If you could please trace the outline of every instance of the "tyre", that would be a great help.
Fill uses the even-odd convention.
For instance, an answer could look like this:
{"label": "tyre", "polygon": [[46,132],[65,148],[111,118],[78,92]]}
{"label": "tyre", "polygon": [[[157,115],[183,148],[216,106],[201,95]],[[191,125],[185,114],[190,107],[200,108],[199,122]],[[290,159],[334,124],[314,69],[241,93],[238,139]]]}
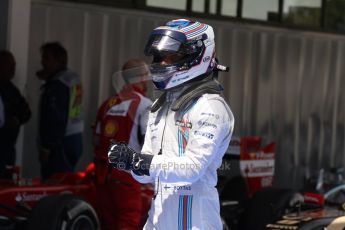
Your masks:
{"label": "tyre", "polygon": [[244,209],[243,204],[238,202],[239,201],[221,201],[220,212],[222,222],[223,226],[223,230],[237,230],[241,229],[239,225],[239,223],[241,216],[244,211]]}
{"label": "tyre", "polygon": [[248,191],[245,179],[241,176],[236,176],[234,177],[229,179],[225,179],[223,182],[223,186],[219,189],[220,199],[223,200],[235,200],[240,202],[248,199]]}
{"label": "tyre", "polygon": [[240,229],[245,230],[262,230],[266,229],[266,224],[273,222],[283,215],[290,205],[291,201],[295,198],[296,192],[292,190],[288,189],[280,189],[268,188],[257,191],[253,196],[248,202],[247,206],[242,216]]}
{"label": "tyre", "polygon": [[63,195],[58,195],[48,196],[41,199],[33,208],[29,217],[27,226],[27,230],[35,230],[39,229],[50,230],[99,230],[99,221],[97,215],[92,206],[80,198],[69,194],[65,194]]}

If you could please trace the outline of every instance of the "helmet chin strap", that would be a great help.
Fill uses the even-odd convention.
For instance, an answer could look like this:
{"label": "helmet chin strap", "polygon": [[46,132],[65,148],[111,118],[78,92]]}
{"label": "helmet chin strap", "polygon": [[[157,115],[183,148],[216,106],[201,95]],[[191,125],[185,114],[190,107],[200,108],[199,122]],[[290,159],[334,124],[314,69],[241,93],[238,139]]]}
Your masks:
{"label": "helmet chin strap", "polygon": [[[210,75],[204,78],[205,79],[200,80],[194,79],[196,80],[188,83],[190,84],[182,85],[185,89],[177,99],[173,103],[171,109],[173,111],[179,111],[187,106],[188,106],[189,103],[198,98],[204,94],[208,93],[213,94],[219,94],[223,91],[223,87],[220,84],[216,79],[214,79],[212,75]],[[156,112],[165,102],[167,91],[166,91],[154,102],[151,108],[151,112]],[[201,77],[204,75],[200,76]]]}
{"label": "helmet chin strap", "polygon": [[200,97],[204,94],[208,93],[209,94],[220,94],[223,90],[223,88],[219,82],[210,75],[203,80],[195,83],[196,84],[192,84],[184,90],[178,98],[173,103],[171,109],[173,111],[179,111],[189,105],[189,103]]}

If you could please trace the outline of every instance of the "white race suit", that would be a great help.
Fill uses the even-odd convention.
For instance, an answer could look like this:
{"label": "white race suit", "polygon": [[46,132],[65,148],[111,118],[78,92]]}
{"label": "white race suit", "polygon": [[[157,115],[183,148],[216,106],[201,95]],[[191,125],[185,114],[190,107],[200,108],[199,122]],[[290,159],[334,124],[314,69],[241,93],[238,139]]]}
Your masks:
{"label": "white race suit", "polygon": [[155,183],[156,193],[149,212],[149,216],[144,229],[172,230],[189,229],[218,230],[222,229],[220,214],[219,196],[216,188],[217,180],[217,170],[221,165],[223,156],[229,145],[234,125],[234,118],[230,109],[222,97],[217,94],[204,94],[198,98],[193,100],[181,111],[176,112],[171,110],[171,105],[181,93],[168,91],[165,102],[158,111],[150,113],[144,146],[141,153],[154,155],[150,168],[150,176],[138,176],[132,173],[135,179],[142,183]]}

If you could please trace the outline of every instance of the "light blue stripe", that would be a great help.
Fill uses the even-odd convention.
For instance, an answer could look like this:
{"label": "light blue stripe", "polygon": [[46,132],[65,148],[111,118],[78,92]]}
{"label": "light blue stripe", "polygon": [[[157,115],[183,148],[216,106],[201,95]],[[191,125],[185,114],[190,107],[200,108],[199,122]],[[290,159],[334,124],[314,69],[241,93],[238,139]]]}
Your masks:
{"label": "light blue stripe", "polygon": [[179,156],[182,156],[183,154],[183,144],[182,133],[180,129],[178,129],[178,142]]}
{"label": "light blue stripe", "polygon": [[190,226],[190,196],[187,196],[187,205],[186,212],[187,210],[186,217],[186,223],[187,221],[186,225],[186,229],[188,230],[191,229]]}
{"label": "light blue stripe", "polygon": [[178,151],[179,157],[181,155],[181,151],[180,144],[181,140],[180,139],[180,132],[181,132],[179,128],[178,131]]}
{"label": "light blue stripe", "polygon": [[188,141],[188,130],[186,130],[183,134],[183,132],[179,130],[180,131],[179,134],[180,134],[178,138],[180,143],[182,144],[179,144],[179,156],[183,156],[185,152],[184,144],[184,140],[186,140],[187,143]]}
{"label": "light blue stripe", "polygon": [[191,196],[188,196],[187,212],[187,229],[192,229],[192,204],[193,196],[189,195]]}
{"label": "light blue stripe", "polygon": [[178,144],[178,153],[180,157],[180,130],[179,127],[177,132]]}
{"label": "light blue stripe", "polygon": [[183,196],[180,195],[179,198],[179,203],[178,218],[178,230],[183,230]]}
{"label": "light blue stripe", "polygon": [[180,133],[180,156],[183,156],[184,154],[183,139],[183,134],[181,130]]}
{"label": "light blue stripe", "polygon": [[189,136],[189,132],[187,130],[184,135],[184,137],[188,143]]}
{"label": "light blue stripe", "polygon": [[183,137],[183,133],[182,130],[180,134],[182,135],[180,135],[181,141],[181,155],[179,156],[183,156],[184,154],[184,150]]}

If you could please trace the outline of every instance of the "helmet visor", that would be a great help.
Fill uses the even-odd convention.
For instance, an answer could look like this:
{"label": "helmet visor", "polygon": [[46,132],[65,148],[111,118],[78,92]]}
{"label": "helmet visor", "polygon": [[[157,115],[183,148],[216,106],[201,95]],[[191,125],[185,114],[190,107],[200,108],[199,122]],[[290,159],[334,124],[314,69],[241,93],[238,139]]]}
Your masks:
{"label": "helmet visor", "polygon": [[151,75],[154,85],[159,89],[164,89],[165,87],[169,82],[172,76],[178,71],[178,67],[173,65],[165,66],[161,66],[163,65],[153,63],[150,67]]}
{"label": "helmet visor", "polygon": [[164,53],[178,53],[181,49],[181,45],[183,44],[179,41],[166,35],[155,35],[150,38],[150,39],[146,46],[145,51],[145,55],[150,56],[148,55],[153,55],[157,53],[163,54]]}

